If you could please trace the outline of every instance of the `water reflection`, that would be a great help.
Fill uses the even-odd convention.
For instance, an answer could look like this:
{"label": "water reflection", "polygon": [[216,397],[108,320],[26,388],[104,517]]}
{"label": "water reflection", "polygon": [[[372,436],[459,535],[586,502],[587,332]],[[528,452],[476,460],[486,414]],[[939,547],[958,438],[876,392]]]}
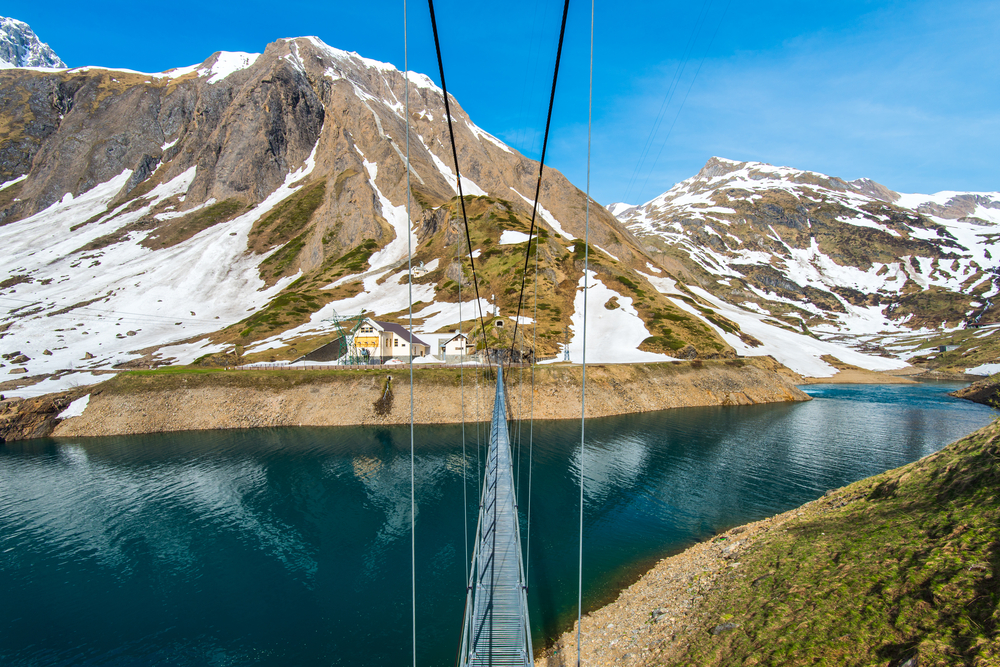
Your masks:
{"label": "water reflection", "polygon": [[[403,427],[237,431],[18,443],[0,449],[0,596],[10,613],[0,637],[0,663],[69,665],[126,664],[396,664],[410,660],[410,430]],[[585,599],[590,607],[608,600],[655,559],[721,529],[788,509],[843,484],[923,456],[990,420],[990,410],[943,396],[948,387],[922,385],[907,387],[809,387],[818,400],[806,404],[689,409],[589,421],[583,464],[585,483]],[[472,426],[463,458],[460,426],[415,429],[416,531],[419,663],[440,664],[453,660],[464,600],[467,530],[474,534],[481,455]],[[575,618],[579,450],[578,422],[536,422],[533,445],[529,574],[533,626],[538,644]],[[526,509],[529,491],[526,429],[522,427],[518,480],[521,507]],[[522,535],[530,535],[526,517],[522,516]]]}

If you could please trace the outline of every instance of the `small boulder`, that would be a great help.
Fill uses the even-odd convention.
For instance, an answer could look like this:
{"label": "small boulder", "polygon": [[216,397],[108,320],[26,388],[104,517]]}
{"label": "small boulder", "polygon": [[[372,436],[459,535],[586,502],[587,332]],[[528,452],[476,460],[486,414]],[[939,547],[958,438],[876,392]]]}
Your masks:
{"label": "small boulder", "polygon": [[52,356],[52,352],[50,350],[46,349],[44,350],[43,350],[42,354],[46,356]]}
{"label": "small boulder", "polygon": [[94,355],[89,352],[86,352],[83,358],[83,360],[89,360],[95,358]]}
{"label": "small boulder", "polygon": [[23,367],[17,367],[19,368],[14,368],[10,370],[8,374],[20,374],[27,373],[27,369]]}
{"label": "small boulder", "polygon": [[726,622],[712,628],[711,634],[715,636],[729,632],[739,627],[739,624],[731,622]]}
{"label": "small boulder", "polygon": [[27,363],[31,359],[23,354],[19,354],[18,356],[14,357],[10,360],[12,363],[16,363],[20,364]]}
{"label": "small boulder", "polygon": [[698,350],[690,343],[681,349],[676,353],[676,357],[680,359],[695,359],[698,355]]}

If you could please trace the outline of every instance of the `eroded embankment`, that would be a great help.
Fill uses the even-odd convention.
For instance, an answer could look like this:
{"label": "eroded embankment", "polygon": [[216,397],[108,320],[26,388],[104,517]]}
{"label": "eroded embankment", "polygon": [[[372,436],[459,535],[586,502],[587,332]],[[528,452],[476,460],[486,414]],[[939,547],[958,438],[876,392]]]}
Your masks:
{"label": "eroded embankment", "polygon": [[967,387],[950,393],[950,395],[993,407],[1000,407],[1000,374],[980,379]]}
{"label": "eroded embankment", "polygon": [[[65,420],[55,427],[54,436],[99,436],[203,429],[384,424],[404,424],[410,421],[410,388],[408,368],[399,369],[296,371],[139,372],[122,374],[92,389],[90,401],[82,416]],[[587,366],[587,417],[596,417],[691,406],[732,405],[808,400],[808,396],[777,373],[778,363],[766,358],[750,360],[719,360],[636,365]],[[463,387],[458,369],[420,368],[414,372],[414,422],[419,423],[456,423],[462,420]],[[579,366],[543,366],[535,368],[533,412],[536,419],[579,418],[581,370]],[[488,420],[493,398],[493,380],[474,368],[464,371],[465,420]],[[506,375],[511,412],[515,416],[528,416],[532,408],[530,368],[523,369],[513,368]]]}

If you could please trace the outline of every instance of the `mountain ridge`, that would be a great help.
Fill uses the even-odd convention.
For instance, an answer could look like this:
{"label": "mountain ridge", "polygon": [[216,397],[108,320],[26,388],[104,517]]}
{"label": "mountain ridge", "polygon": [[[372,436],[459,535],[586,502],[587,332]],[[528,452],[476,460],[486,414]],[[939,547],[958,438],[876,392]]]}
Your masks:
{"label": "mountain ridge", "polygon": [[[830,340],[853,336],[855,346],[906,359],[921,357],[931,350],[915,338],[918,334],[957,333],[998,320],[997,296],[1000,286],[994,247],[1000,237],[1000,193],[972,193],[944,191],[931,195],[897,193],[870,179],[847,181],[820,173],[712,157],[699,173],[642,205],[613,204],[608,207],[643,243],[646,250],[686,281],[708,291],[732,308],[762,315],[774,325],[795,329]],[[987,347],[968,361],[994,362],[997,349]],[[969,344],[960,354],[975,346],[976,334],[964,334]]]}
{"label": "mountain ridge", "polygon": [[[260,54],[216,52],[201,63],[153,74],[106,68],[0,70],[0,103],[0,241],[11,249],[0,266],[0,336],[10,357],[2,363],[14,377],[0,388],[39,392],[94,378],[102,370],[190,363],[288,362],[337,336],[331,317],[365,313],[402,322],[408,309],[407,246],[413,247],[415,320],[419,336],[477,327],[481,308],[489,346],[510,346],[510,331],[495,324],[515,314],[538,165],[477,126],[452,97],[452,110],[481,299],[476,305],[468,261],[458,262],[464,237],[441,91],[428,77],[328,46],[314,36],[276,40]],[[688,254],[592,202],[590,234],[591,361],[621,362],[772,355],[799,373],[822,378],[838,371],[824,357],[872,370],[894,370],[906,364],[881,348],[874,357],[854,340],[826,340],[789,318],[747,312],[693,250]],[[573,359],[581,358],[586,195],[554,169],[545,169],[537,218],[538,309],[531,296],[520,314],[539,358],[558,358],[567,345]],[[840,195],[876,201],[861,191],[890,196],[872,182],[838,182]],[[410,84],[411,188],[406,185],[404,94]],[[701,180],[726,179],[739,163],[717,160]],[[748,231],[750,242],[783,248],[762,224]],[[703,255],[722,237],[691,226]],[[839,296],[815,288],[817,302],[847,312]],[[912,215],[920,235],[935,234],[942,224]],[[683,212],[702,223],[709,203]],[[760,284],[782,282],[761,264]],[[807,225],[793,212],[774,224]],[[771,199],[792,196],[782,188],[757,195]],[[890,247],[879,260],[899,259]],[[980,203],[959,202],[976,213]],[[909,245],[930,242],[916,234]],[[923,314],[925,305],[902,305]]]}
{"label": "mountain ridge", "polygon": [[41,42],[28,24],[12,18],[0,17],[0,69],[14,67],[66,68],[67,66],[55,53],[49,45]]}
{"label": "mountain ridge", "polygon": [[[459,266],[456,246],[463,238],[440,89],[422,75],[410,74],[411,192],[406,191],[404,94],[407,80],[397,68],[329,47],[314,37],[274,41],[262,54],[215,53],[200,64],[153,74],[89,67],[57,71],[0,70],[0,88],[24,93],[0,99],[0,120],[8,129],[0,150],[0,239],[12,249],[3,266],[0,301],[8,310],[1,335],[29,360],[8,370],[42,380],[39,391],[68,373],[226,357],[247,361],[291,360],[336,335],[329,316],[367,311],[382,318],[400,319],[407,306],[404,263],[408,239],[427,272],[413,281],[418,323],[424,333],[471,326],[477,315],[468,263]],[[515,314],[525,244],[503,232],[527,232],[538,166],[474,124],[455,100],[452,111],[486,323]],[[603,318],[629,334],[631,357],[667,360],[667,352],[689,347],[687,354],[733,355],[728,346],[705,325],[672,305],[634,271],[649,260],[622,224],[595,203],[591,217],[591,277],[614,299]],[[539,315],[523,313],[522,325],[538,318],[536,346],[543,357],[556,355],[573,314],[582,267],[585,196],[553,168],[543,179],[538,219]],[[507,345],[505,331],[490,325],[488,345]],[[649,321],[669,315],[677,324],[650,332]],[[464,312],[458,313],[458,283],[462,283]],[[414,212],[407,222],[406,199]]]}

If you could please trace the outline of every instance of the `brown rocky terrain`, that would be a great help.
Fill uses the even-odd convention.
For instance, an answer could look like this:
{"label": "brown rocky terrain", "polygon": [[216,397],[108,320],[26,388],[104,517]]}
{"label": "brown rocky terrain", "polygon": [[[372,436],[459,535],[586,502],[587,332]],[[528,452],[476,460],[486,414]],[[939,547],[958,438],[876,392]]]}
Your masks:
{"label": "brown rocky terrain", "polygon": [[969,400],[978,403],[995,407],[1000,407],[1000,376],[994,375],[974,382],[969,386],[951,393],[950,395]]}
{"label": "brown rocky terrain", "polygon": [[[202,429],[409,423],[409,375],[405,366],[394,370],[350,371],[245,371],[128,373],[93,388],[84,415],[64,420],[51,433],[55,436],[97,436]],[[808,400],[808,396],[774,372],[773,361],[764,359],[681,362],[643,365],[587,366],[587,417],[594,417],[702,405],[735,405]],[[462,387],[457,369],[420,369],[414,370],[415,423],[455,423],[462,420]],[[579,419],[581,367],[542,366],[535,369],[534,415],[535,419]],[[472,369],[465,371],[465,398],[466,420],[488,420],[493,398],[492,381]],[[521,368],[508,371],[509,410],[515,419],[531,414],[530,368],[525,369],[524,390],[520,389]]]}
{"label": "brown rocky terrain", "polygon": [[0,443],[43,437],[48,437],[59,422],[56,416],[74,400],[86,392],[78,390],[26,399],[12,398],[0,400]]}

